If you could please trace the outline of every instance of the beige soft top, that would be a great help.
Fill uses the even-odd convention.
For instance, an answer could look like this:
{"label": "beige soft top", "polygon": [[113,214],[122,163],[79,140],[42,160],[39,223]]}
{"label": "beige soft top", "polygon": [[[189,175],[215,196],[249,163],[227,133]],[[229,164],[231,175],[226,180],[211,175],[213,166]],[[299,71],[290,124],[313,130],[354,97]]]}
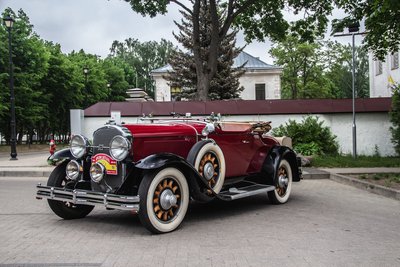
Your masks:
{"label": "beige soft top", "polygon": [[270,124],[272,122],[231,122],[227,121],[229,122],[219,122],[219,127],[220,125],[221,130],[231,132],[242,132],[249,131],[265,133],[269,131],[272,128]]}

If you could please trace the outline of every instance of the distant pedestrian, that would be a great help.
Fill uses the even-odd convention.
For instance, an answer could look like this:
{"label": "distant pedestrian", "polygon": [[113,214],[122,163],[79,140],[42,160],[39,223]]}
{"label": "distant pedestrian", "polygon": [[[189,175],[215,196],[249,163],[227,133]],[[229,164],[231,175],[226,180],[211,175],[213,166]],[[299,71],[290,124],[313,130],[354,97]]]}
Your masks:
{"label": "distant pedestrian", "polygon": [[55,141],[52,139],[51,138],[49,145],[50,143],[50,147],[49,151],[52,156],[55,152],[56,148],[56,146]]}

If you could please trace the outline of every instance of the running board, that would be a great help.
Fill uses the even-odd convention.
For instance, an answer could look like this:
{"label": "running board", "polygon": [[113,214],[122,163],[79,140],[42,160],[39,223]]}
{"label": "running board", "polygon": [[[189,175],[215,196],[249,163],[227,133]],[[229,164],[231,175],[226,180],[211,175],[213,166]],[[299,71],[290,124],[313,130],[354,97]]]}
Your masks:
{"label": "running board", "polygon": [[247,197],[267,192],[275,190],[275,186],[259,184],[253,184],[255,185],[246,186],[238,188],[232,187],[225,191],[220,192],[218,195],[219,198],[223,200],[229,201]]}

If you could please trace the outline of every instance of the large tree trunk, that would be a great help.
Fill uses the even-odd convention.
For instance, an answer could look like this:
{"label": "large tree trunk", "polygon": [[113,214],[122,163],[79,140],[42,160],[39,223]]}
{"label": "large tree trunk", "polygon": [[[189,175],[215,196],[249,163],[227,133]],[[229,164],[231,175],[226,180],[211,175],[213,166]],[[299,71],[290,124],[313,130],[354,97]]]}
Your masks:
{"label": "large tree trunk", "polygon": [[208,94],[210,86],[210,83],[215,74],[217,70],[219,46],[220,42],[219,21],[218,17],[216,4],[215,0],[210,0],[210,9],[212,21],[211,32],[211,40],[209,49],[209,53],[207,59],[203,59],[201,54],[200,37],[200,27],[199,23],[200,19],[200,8],[202,4],[206,5],[208,1],[202,0],[195,0],[193,8],[193,53],[195,61],[196,67],[197,83],[197,87],[196,100],[202,101],[206,101],[208,98]]}

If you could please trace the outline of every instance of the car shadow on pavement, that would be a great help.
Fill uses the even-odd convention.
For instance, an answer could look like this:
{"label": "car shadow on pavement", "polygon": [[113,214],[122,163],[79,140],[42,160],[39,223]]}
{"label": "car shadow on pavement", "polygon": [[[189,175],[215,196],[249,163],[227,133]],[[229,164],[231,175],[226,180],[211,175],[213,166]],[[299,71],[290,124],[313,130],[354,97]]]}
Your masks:
{"label": "car shadow on pavement", "polygon": [[[228,221],[232,218],[245,216],[279,208],[280,205],[272,205],[265,194],[228,202],[214,200],[208,203],[191,202],[189,206],[188,211],[184,220],[184,227],[186,230],[195,229],[201,224],[208,223],[212,225],[214,221]],[[113,236],[118,236],[123,237],[129,235],[148,235],[149,233],[141,224],[138,216],[127,211],[113,210],[105,210],[101,208],[95,208],[94,211],[85,218],[77,220],[59,220],[56,222],[65,227],[69,227],[75,231],[79,229],[88,233],[93,232],[93,233],[101,231],[113,233]],[[296,201],[295,199],[291,199],[285,206]]]}

